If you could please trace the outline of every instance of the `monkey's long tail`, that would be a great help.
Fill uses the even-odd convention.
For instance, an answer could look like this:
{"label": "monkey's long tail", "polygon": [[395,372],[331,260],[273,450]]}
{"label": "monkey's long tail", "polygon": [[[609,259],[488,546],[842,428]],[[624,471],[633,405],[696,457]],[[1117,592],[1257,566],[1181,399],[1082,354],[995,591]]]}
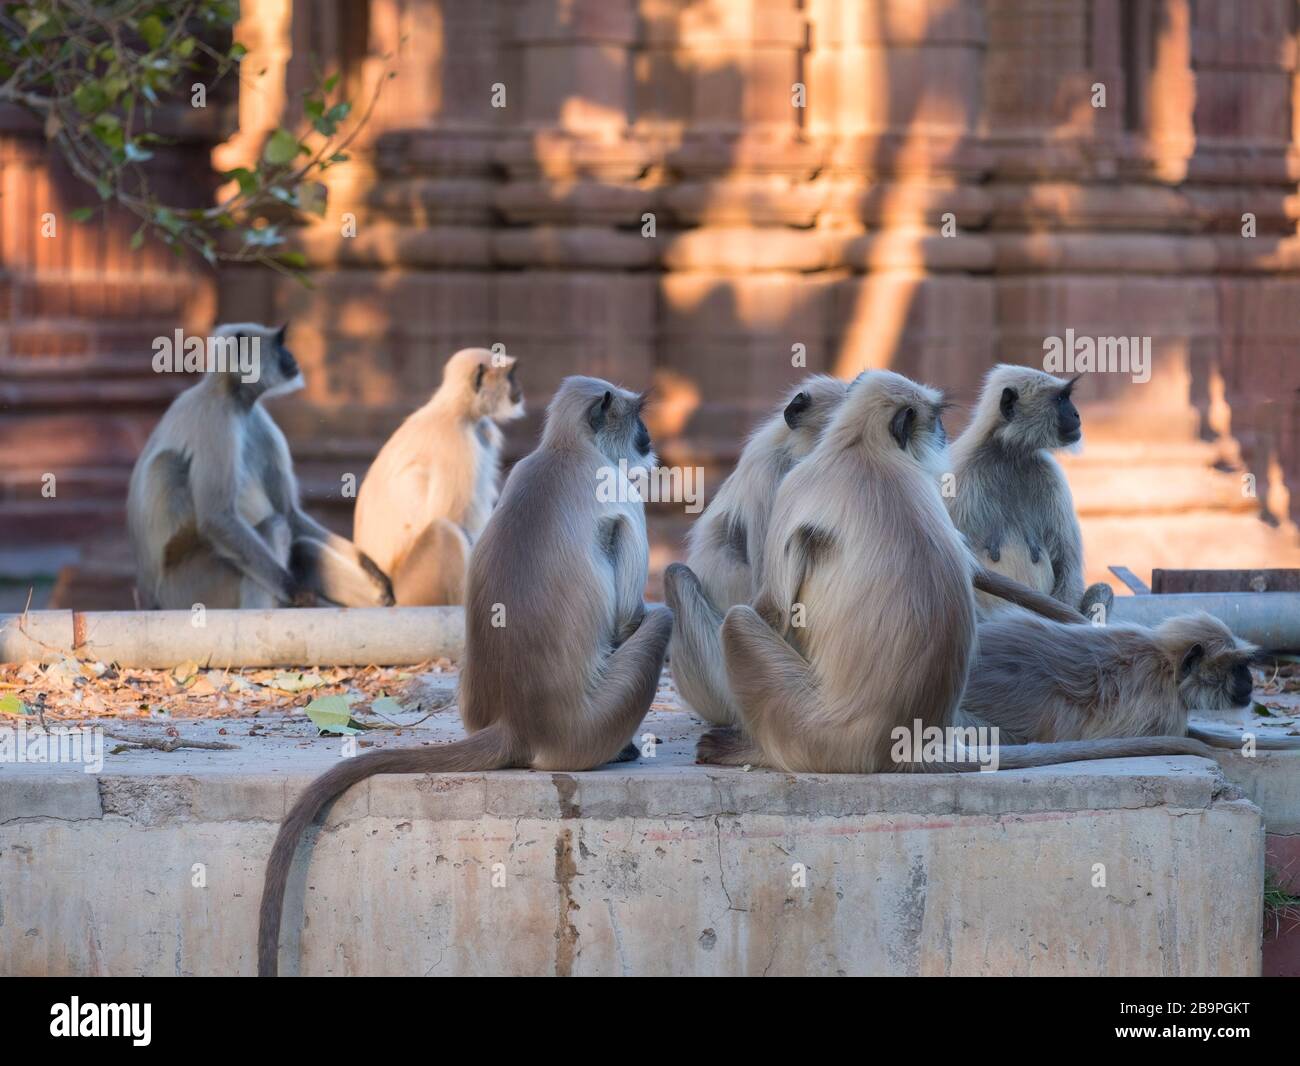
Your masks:
{"label": "monkey's long tail", "polygon": [[[1091,760],[1169,755],[1194,755],[1213,759],[1215,750],[1197,740],[1187,737],[1156,736],[1010,745],[1004,745],[996,748],[998,770],[1010,770]],[[931,773],[976,772],[981,770],[981,763],[973,761],[950,762],[930,762],[909,763],[905,769]]]}
{"label": "monkey's long tail", "polygon": [[[1243,748],[1245,741],[1240,737],[1211,732],[1192,726],[1188,726],[1188,736],[1204,742],[1212,747],[1231,750]],[[1253,742],[1254,749],[1259,751],[1276,750],[1300,750],[1300,737],[1278,736],[1265,737],[1256,736]]]}
{"label": "monkey's long tail", "polygon": [[1067,624],[1083,624],[1091,621],[1076,609],[987,568],[977,567],[972,578],[976,589],[1025,608],[1048,619]]}
{"label": "monkey's long tail", "polygon": [[260,908],[258,947],[258,976],[276,976],[278,972],[278,950],[284,898],[289,872],[300,837],[324,806],[355,784],[373,775],[388,773],[468,772],[499,769],[520,763],[505,730],[494,724],[460,741],[433,748],[378,751],[347,759],[314,780],[297,800],[281,825],[268,862]]}
{"label": "monkey's long tail", "polygon": [[740,711],[727,679],[721,637],[723,614],[713,605],[696,574],[685,564],[672,564],[664,572],[665,599],[673,612],[673,633],[669,653],[674,680],[679,692],[690,706],[715,725],[729,725],[740,721]]}

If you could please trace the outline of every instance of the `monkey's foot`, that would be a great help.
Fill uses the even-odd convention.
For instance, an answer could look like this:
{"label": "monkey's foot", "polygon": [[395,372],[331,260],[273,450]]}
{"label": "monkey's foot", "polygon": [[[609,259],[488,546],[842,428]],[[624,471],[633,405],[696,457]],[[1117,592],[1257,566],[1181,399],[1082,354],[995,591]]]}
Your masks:
{"label": "monkey's foot", "polygon": [[753,742],[739,729],[732,727],[720,727],[709,730],[700,737],[696,750],[696,762],[706,764],[740,766],[762,764],[761,752]]}

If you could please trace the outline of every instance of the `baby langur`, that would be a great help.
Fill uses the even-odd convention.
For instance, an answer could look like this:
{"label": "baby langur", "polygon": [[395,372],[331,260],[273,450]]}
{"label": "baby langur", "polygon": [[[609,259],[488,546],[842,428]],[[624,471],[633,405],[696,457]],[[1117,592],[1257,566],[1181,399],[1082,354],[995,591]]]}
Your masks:
{"label": "baby langur", "polygon": [[524,415],[523,393],[516,379],[516,359],[480,348],[459,350],[446,362],[441,386],[425,405],[410,415],[381,449],[357,493],[353,539],[392,579],[396,602],[401,605],[463,604],[469,550],[484,528],[499,493],[502,435],[498,425]]}
{"label": "baby langur", "polygon": [[[979,625],[976,654],[956,724],[997,726],[1002,743],[1022,743],[1188,734],[1188,712],[1229,710],[1249,706],[1254,685],[1249,665],[1258,659],[1259,649],[1237,639],[1223,622],[1205,612],[1172,618],[1153,628],[1130,624],[1099,626],[1066,626],[1017,610],[1008,610]],[[1236,747],[1240,741],[1192,728],[1191,735],[1217,746]],[[1300,742],[1279,738],[1257,738],[1256,748],[1295,748]]]}
{"label": "baby langur", "polygon": [[[466,642],[459,687],[459,709],[469,737],[437,747],[377,751],[345,760],[311,784],[294,805],[280,828],[268,865],[260,911],[259,974],[276,974],[279,926],[287,877],[298,839],[323,806],[357,782],[378,773],[468,772],[513,767],[561,771],[588,770],[620,755],[646,713],[655,692],[671,630],[671,614],[665,607],[646,607],[641,598],[649,567],[644,505],[636,489],[639,471],[654,465],[650,436],[640,414],[645,399],[595,378],[566,378],[550,404],[539,448],[515,466],[470,558],[466,612]],[[630,478],[625,493],[599,492],[612,470]]]}
{"label": "baby langur", "polygon": [[255,324],[226,324],[216,329],[213,344],[232,354],[241,342],[258,355],[251,372],[227,358],[176,398],[150,436],[132,474],[127,499],[128,530],[137,565],[137,589],[140,608],[189,609],[197,603],[209,608],[260,608],[311,604],[319,598],[347,606],[379,606],[393,603],[389,579],[349,541],[325,529],[303,512],[286,438],[260,402],[265,398],[302,387],[300,368],[284,343],[286,331]]}
{"label": "baby langur", "polygon": [[[723,648],[730,686],[741,709],[743,729],[714,729],[700,739],[696,755],[704,762],[761,764],[789,771],[978,770],[976,762],[895,762],[895,729],[952,725],[965,684],[975,638],[975,605],[972,584],[978,567],[965,540],[949,520],[939,489],[939,472],[945,460],[941,394],[889,371],[868,371],[852,386],[814,451],[787,476],[778,490],[765,549],[760,588],[754,608],[738,604],[728,612],[723,628]],[[999,749],[1000,764],[1006,768],[1147,753],[1207,753],[1205,746],[1189,739],[1160,737]]]}
{"label": "baby langur", "polygon": [[751,434],[731,475],[726,479],[687,537],[688,565],[672,564],[665,573],[665,597],[674,615],[674,631],[669,653],[673,679],[683,699],[707,720],[716,724],[737,723],[739,713],[728,686],[721,651],[720,630],[725,610],[738,603],[749,603],[755,592],[755,580],[776,489],[788,472],[812,450],[849,385],[828,375],[813,375],[804,380],[771,416]]}
{"label": "baby langur", "polygon": [[[1082,439],[1081,418],[1070,396],[1077,378],[1067,381],[1032,368],[1004,364],[994,367],[987,376],[969,426],[952,446],[954,492],[947,501],[954,524],[967,536],[979,560],[991,569],[1089,614],[1098,603],[1109,612],[1114,592],[1103,582],[1084,590],[1081,532],[1068,482],[1050,451],[1074,445]],[[981,608],[994,609],[996,601],[980,596]]]}

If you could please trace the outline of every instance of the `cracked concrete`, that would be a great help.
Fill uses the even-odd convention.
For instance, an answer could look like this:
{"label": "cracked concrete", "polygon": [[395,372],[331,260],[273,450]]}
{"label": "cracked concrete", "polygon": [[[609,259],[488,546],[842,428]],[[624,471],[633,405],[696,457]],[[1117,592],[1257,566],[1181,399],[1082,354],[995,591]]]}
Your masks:
{"label": "cracked concrete", "polygon": [[[661,738],[653,757],[573,775],[522,771],[370,779],[337,801],[301,851],[289,883],[281,971],[308,974],[1251,974],[1259,971],[1263,847],[1261,812],[1210,763],[1192,758],[1109,761],[988,775],[804,775],[696,767],[691,756],[700,725],[687,714],[655,711],[643,729]],[[250,740],[227,730],[240,751],[130,751],[108,756],[100,776],[48,764],[0,766],[0,971],[9,974],[251,974],[262,871],[279,820],[302,786],[340,757],[342,740],[317,737],[304,725]],[[442,741],[460,734],[454,712],[441,712],[413,730],[367,734],[379,746]],[[173,722],[188,739],[214,739],[219,722]]]}

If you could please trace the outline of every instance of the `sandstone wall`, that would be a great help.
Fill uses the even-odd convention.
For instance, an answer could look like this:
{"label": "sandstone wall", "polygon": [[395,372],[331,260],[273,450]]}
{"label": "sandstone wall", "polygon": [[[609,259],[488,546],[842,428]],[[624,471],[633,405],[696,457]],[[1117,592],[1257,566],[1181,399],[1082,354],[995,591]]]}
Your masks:
{"label": "sandstone wall", "polygon": [[[292,435],[310,497],[346,527],[342,474],[360,474],[385,434],[435,387],[443,358],[460,345],[501,343],[522,361],[533,414],[510,435],[516,453],[532,441],[543,401],[566,373],[582,371],[658,388],[657,440],[666,461],[706,463],[714,486],[754,417],[806,369],[851,373],[888,365],[971,397],[982,372],[996,360],[1041,362],[1045,336],[1150,337],[1152,380],[1092,374],[1080,385],[1090,450],[1071,466],[1094,567],[1300,561],[1300,541],[1286,514],[1300,512],[1300,359],[1294,351],[1300,256],[1296,233],[1298,4],[1293,0],[476,0],[371,0],[357,3],[249,0],[240,35],[252,48],[244,70],[266,69],[259,90],[240,97],[240,133],[217,154],[221,168],[259,147],[262,132],[291,114],[313,53],[342,70],[355,95],[392,68],[361,152],[335,175],[328,218],[299,236],[317,276],[315,289],[229,267],[215,280],[220,318],[288,318],[310,387],[276,411]],[[157,384],[141,381],[97,414],[106,427]],[[660,514],[663,560],[684,523],[679,510]],[[0,422],[0,451],[15,451],[12,407]],[[7,276],[30,277],[35,268],[6,249]],[[28,373],[37,357],[7,353],[7,365]],[[180,311],[151,303],[147,313],[170,322]],[[342,236],[345,211],[356,216],[356,236]]]}

